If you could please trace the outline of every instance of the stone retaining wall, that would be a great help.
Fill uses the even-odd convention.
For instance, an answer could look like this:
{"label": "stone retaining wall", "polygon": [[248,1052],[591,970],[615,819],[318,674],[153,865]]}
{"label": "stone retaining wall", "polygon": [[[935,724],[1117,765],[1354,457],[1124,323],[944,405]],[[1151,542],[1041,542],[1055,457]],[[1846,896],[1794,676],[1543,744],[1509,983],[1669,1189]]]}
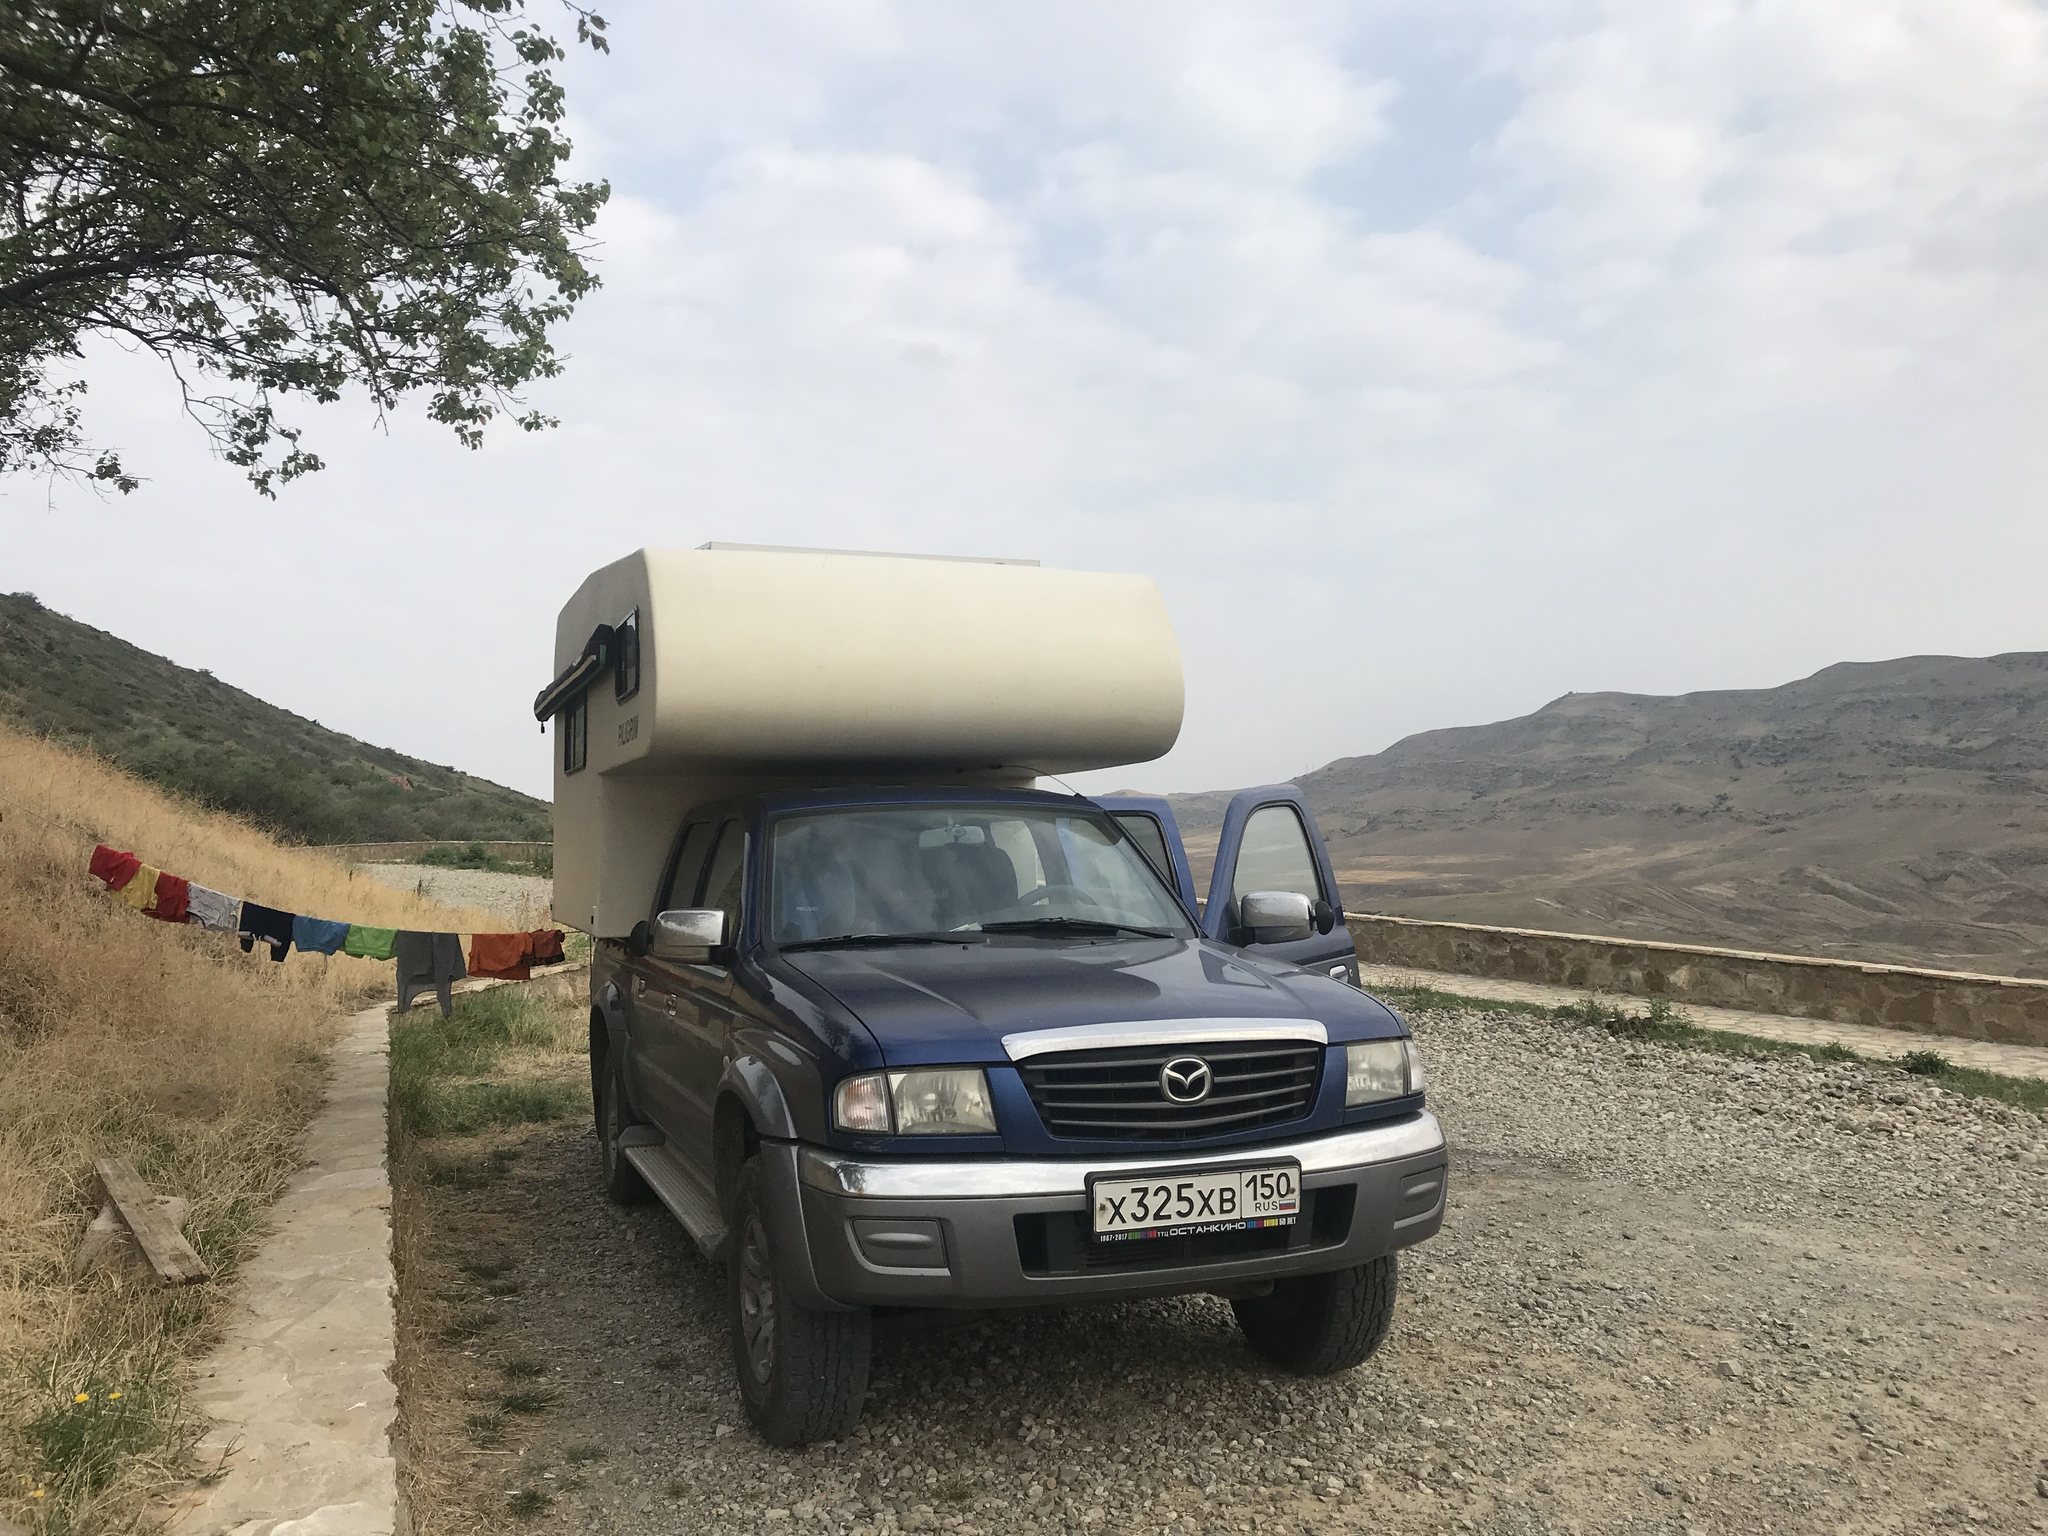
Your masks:
{"label": "stone retaining wall", "polygon": [[1347,919],[1363,962],[1612,992],[2004,1043],[2048,1046],[2048,981],[1989,976],[1626,939],[1355,914]]}
{"label": "stone retaining wall", "polygon": [[390,842],[317,845],[314,850],[348,862],[416,862],[423,853],[435,849],[465,850],[476,844],[487,853],[513,863],[531,863],[538,857],[552,854],[552,843],[548,841],[513,840],[415,840]]}

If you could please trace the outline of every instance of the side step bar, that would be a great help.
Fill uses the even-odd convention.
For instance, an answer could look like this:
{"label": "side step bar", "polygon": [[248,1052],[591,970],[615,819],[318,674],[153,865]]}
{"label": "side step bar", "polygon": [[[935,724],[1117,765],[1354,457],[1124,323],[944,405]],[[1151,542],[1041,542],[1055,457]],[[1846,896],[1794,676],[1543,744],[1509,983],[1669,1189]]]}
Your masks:
{"label": "side step bar", "polygon": [[665,1145],[635,1145],[631,1131],[621,1138],[621,1155],[640,1173],[654,1193],[682,1225],[706,1259],[721,1257],[727,1233],[713,1192],[702,1183],[694,1172]]}

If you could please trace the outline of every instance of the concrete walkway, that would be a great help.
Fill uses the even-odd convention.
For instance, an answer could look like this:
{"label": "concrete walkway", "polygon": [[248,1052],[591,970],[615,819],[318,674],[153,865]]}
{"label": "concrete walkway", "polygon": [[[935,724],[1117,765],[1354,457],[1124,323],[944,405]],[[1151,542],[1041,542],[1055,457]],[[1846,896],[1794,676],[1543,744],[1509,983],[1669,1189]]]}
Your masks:
{"label": "concrete walkway", "polygon": [[[2048,1048],[1995,1043],[1677,1002],[1673,1005],[1695,1026],[1808,1045],[1839,1043],[1871,1057],[1894,1058],[1916,1050],[1936,1050],[1955,1065],[2013,1076],[2048,1080]],[[1360,974],[1365,989],[1419,987],[1483,999],[1536,1003],[1546,1006],[1575,1005],[1588,995],[1584,989],[1364,964]],[[1641,1005],[1643,998],[1614,993],[1613,1001]]]}
{"label": "concrete walkway", "polygon": [[355,1014],[333,1053],[333,1071],[324,1107],[308,1131],[304,1166],[271,1212],[276,1229],[236,1277],[237,1301],[220,1345],[202,1365],[192,1404],[216,1425],[201,1446],[202,1460],[227,1459],[225,1476],[171,1524],[178,1536],[392,1536],[397,1522],[396,1472],[390,1432],[396,1409],[394,1288],[386,1146],[388,1003]]}

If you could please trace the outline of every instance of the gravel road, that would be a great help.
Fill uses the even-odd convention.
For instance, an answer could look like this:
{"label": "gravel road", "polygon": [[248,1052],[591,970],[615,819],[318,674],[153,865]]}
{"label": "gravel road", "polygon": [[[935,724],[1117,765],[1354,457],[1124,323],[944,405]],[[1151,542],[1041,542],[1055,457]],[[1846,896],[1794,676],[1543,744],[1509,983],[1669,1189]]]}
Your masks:
{"label": "gravel road", "polygon": [[368,863],[355,866],[362,872],[383,883],[408,892],[419,888],[431,899],[453,908],[477,908],[531,927],[547,919],[552,899],[552,880],[542,876],[449,868],[442,866],[403,863],[389,864]]}
{"label": "gravel road", "polygon": [[[1395,1331],[1380,1356],[1345,1378],[1312,1382],[1268,1375],[1245,1351],[1225,1305],[1205,1297],[1002,1317],[958,1328],[901,1327],[879,1340],[867,1419],[854,1439],[793,1454],[765,1448],[743,1423],[726,1358],[717,1280],[659,1209],[619,1211],[600,1198],[588,1129],[568,1123],[515,1135],[506,1176],[481,1188],[424,1190],[422,1277],[452,1306],[478,1300],[462,1262],[508,1263],[494,1325],[469,1342],[433,1344],[426,1392],[407,1409],[430,1469],[419,1536],[507,1526],[602,1533],[1183,1532],[1871,1532],[2048,1531],[2048,1121],[2023,1111],[1957,1097],[1886,1067],[1697,1054],[1516,1016],[1424,1015],[1415,1021],[1454,1149],[1452,1205],[1443,1235],[1408,1255]],[[507,1361],[538,1361],[549,1404],[476,1447],[463,1418],[508,1389]]]}

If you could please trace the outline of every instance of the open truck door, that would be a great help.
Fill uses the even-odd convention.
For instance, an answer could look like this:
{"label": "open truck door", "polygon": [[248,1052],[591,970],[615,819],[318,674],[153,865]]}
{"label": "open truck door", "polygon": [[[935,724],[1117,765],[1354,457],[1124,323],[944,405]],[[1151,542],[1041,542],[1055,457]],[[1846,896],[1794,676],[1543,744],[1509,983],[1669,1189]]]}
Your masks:
{"label": "open truck door", "polygon": [[1222,823],[1207,901],[1200,918],[1207,936],[1276,959],[1311,968],[1356,985],[1358,978],[1355,946],[1344,920],[1341,899],[1328,852],[1305,799],[1294,785],[1284,784],[1242,790],[1231,799]]}
{"label": "open truck door", "polygon": [[1193,875],[1178,826],[1168,801],[1163,797],[1133,794],[1092,797],[1111,815],[1181,897],[1191,915],[1199,911]]}

